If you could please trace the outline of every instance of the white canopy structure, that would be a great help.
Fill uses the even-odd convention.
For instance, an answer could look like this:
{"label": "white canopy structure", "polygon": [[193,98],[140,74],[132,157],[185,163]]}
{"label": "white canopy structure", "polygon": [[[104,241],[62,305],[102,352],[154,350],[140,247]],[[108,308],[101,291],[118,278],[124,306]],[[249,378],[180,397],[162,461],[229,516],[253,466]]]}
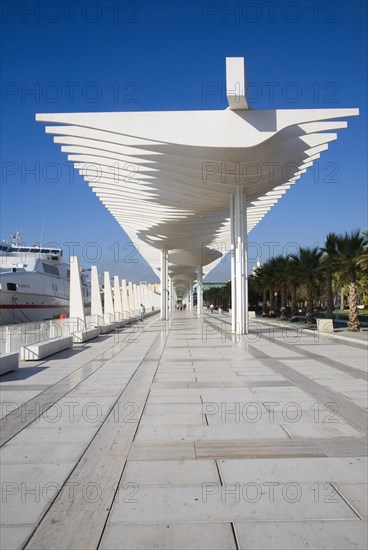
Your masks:
{"label": "white canopy structure", "polygon": [[[171,277],[178,297],[188,292],[195,281],[202,287],[202,276],[212,270],[227,252],[232,251],[233,330],[241,334],[247,332],[247,235],[265,215],[337,137],[336,130],[346,128],[347,123],[335,119],[359,115],[358,109],[326,109],[250,110],[244,96],[237,92],[244,89],[244,58],[227,58],[226,63],[228,109],[216,111],[119,112],[36,114],[36,120],[54,124],[46,127],[46,132],[55,135],[54,140],[114,217],[135,244],[142,255],[161,278],[161,317],[167,319],[169,278]],[[197,310],[200,316],[202,301],[199,297]]]}

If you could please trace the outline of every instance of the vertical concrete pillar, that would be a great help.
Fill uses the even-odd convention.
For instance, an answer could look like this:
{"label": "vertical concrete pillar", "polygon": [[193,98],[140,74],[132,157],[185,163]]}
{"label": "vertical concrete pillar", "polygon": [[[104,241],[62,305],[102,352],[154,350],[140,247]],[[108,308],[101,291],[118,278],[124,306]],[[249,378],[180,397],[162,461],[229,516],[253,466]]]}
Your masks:
{"label": "vertical concrete pillar", "polygon": [[122,279],[121,291],[122,301],[122,306],[124,317],[125,318],[129,318],[130,316],[130,310],[128,297],[127,284],[125,279]]}
{"label": "vertical concrete pillar", "polygon": [[193,283],[191,282],[190,284],[188,298],[189,296],[189,302],[188,306],[190,311],[193,311]]}
{"label": "vertical concrete pillar", "polygon": [[133,291],[134,299],[136,314],[138,314],[140,306],[140,299],[138,291],[138,286],[137,284],[133,284]]}
{"label": "vertical concrete pillar", "polygon": [[111,283],[110,279],[110,275],[108,271],[104,271],[104,317],[105,323],[108,323],[114,321],[115,317],[114,305],[113,303]]}
{"label": "vertical concrete pillar", "polygon": [[133,286],[132,282],[129,282],[128,285],[128,295],[130,312],[130,316],[132,317],[136,315],[136,307],[134,294],[133,290]]}
{"label": "vertical concrete pillar", "polygon": [[98,324],[102,322],[103,312],[100,287],[98,270],[97,266],[91,266],[91,315],[95,315],[100,317],[100,319],[97,319]]}
{"label": "vertical concrete pillar", "polygon": [[237,318],[236,297],[236,255],[235,251],[236,247],[235,242],[235,195],[230,195],[230,225],[231,235],[230,248],[231,270],[231,308],[232,330],[233,334],[237,332],[236,327]]}
{"label": "vertical concrete pillar", "polygon": [[246,200],[245,189],[242,187],[238,187],[234,197],[233,220],[234,220],[235,262],[235,281],[232,281],[232,286],[234,283],[235,291],[235,300],[236,308],[235,317],[236,321],[235,332],[241,334],[248,334],[248,286],[247,263],[247,225]]}
{"label": "vertical concrete pillar", "polygon": [[168,274],[168,258],[167,247],[163,244],[161,251],[161,270],[160,274],[161,290],[161,312],[160,314],[161,320],[167,320],[168,316],[168,290],[167,286]]}
{"label": "vertical concrete pillar", "polygon": [[86,326],[84,310],[83,298],[81,280],[80,275],[80,271],[79,260],[77,256],[70,256],[70,295],[69,314],[70,318],[78,319],[78,325],[77,330],[83,330]]}
{"label": "vertical concrete pillar", "polygon": [[198,266],[197,269],[197,313],[198,317],[202,317],[203,313],[203,277],[202,266]]}
{"label": "vertical concrete pillar", "polygon": [[118,276],[114,276],[114,302],[115,320],[121,320],[123,317],[122,299],[121,294],[120,285]]}

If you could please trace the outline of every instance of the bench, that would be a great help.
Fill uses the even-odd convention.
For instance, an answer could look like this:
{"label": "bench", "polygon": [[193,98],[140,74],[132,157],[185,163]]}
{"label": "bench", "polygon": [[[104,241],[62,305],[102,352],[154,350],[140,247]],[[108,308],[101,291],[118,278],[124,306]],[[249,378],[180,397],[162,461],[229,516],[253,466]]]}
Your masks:
{"label": "bench", "polygon": [[94,328],[89,328],[78,331],[72,333],[72,340],[73,344],[78,343],[82,343],[86,341],[90,340],[99,336],[100,332],[100,329],[96,327],[92,327]]}
{"label": "bench", "polygon": [[16,370],[19,368],[19,356],[18,352],[14,352],[16,353],[10,353],[4,354],[0,356],[0,375]]}
{"label": "bench", "polygon": [[124,326],[128,323],[128,320],[126,319],[120,319],[122,320],[118,320],[113,323],[115,327],[116,328],[120,328]]}
{"label": "bench", "polygon": [[114,322],[111,323],[106,323],[99,325],[95,325],[94,329],[95,328],[99,329],[101,334],[105,334],[109,332],[110,332],[116,328],[116,323]]}
{"label": "bench", "polygon": [[20,360],[24,361],[33,360],[38,360],[63,350],[72,347],[72,340],[70,336],[65,336],[65,337],[49,339],[50,340],[43,341],[28,345],[22,346],[19,351],[19,356]]}
{"label": "bench", "polygon": [[317,319],[317,328],[318,332],[328,333],[331,334],[334,332],[333,321],[332,319]]}

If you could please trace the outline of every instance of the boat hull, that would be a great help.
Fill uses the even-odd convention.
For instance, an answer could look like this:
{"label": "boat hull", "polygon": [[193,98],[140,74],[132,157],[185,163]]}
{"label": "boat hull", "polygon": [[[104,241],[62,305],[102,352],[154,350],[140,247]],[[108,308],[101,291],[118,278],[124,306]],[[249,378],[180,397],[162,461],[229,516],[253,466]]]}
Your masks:
{"label": "boat hull", "polygon": [[37,294],[13,292],[6,292],[0,291],[0,325],[6,325],[18,323],[23,323],[46,320],[60,317],[61,313],[69,315],[69,299],[42,295]]}

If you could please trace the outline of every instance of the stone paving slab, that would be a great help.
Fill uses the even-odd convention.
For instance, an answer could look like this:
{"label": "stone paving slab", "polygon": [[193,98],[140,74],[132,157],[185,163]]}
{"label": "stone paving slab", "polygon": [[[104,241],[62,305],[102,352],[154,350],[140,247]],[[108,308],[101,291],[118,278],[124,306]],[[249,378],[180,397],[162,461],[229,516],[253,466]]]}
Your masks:
{"label": "stone paving slab", "polygon": [[152,426],[141,426],[138,431],[135,441],[147,442],[184,441],[225,440],[267,439],[272,438],[288,439],[288,434],[278,425],[274,424],[260,425],[262,424],[248,426],[248,424],[236,425],[235,424],[225,425],[224,424],[213,426],[190,426],[192,425],[174,426],[176,425],[158,427]]}
{"label": "stone paving slab", "polygon": [[343,497],[356,512],[361,518],[368,519],[368,484],[363,482],[357,483],[334,483],[334,486]]}
{"label": "stone paving slab", "polygon": [[343,457],[333,458],[315,457],[317,458],[301,458],[297,461],[289,458],[276,459],[272,458],[262,459],[224,460],[219,460],[219,468],[221,477],[225,483],[246,483],[250,481],[261,483],[272,480],[285,483],[292,482],[296,479],[301,482],[319,483],[326,482],[337,482],[340,490],[343,486],[343,483],[364,483],[367,477],[368,462],[366,457],[350,458]]}
{"label": "stone paving slab", "polygon": [[86,445],[82,443],[78,443],[74,444],[67,444],[57,445],[53,444],[23,445],[9,444],[0,449],[0,460],[1,464],[16,464],[29,463],[40,464],[72,462],[73,463],[77,462],[84,452]]}
{"label": "stone paving slab", "polygon": [[299,521],[235,523],[235,530],[240,550],[303,550],[307,548],[311,550],[365,550],[368,533],[366,524],[362,521],[348,520],[326,520],[322,521],[304,522]]}
{"label": "stone paving slab", "polygon": [[170,523],[154,525],[136,524],[108,524],[101,542],[100,550],[152,550],[156,548],[163,550],[236,550],[237,548],[230,522],[226,523],[209,524],[205,523]]}
{"label": "stone paving slab", "polygon": [[133,482],[141,486],[192,485],[202,485],[204,479],[208,480],[215,483],[220,483],[220,479],[218,469],[215,461],[181,460],[179,461],[129,461],[123,475],[121,483],[123,485],[129,482]]}
{"label": "stone paving slab", "polygon": [[144,443],[133,441],[130,452],[128,456],[128,460],[142,460],[140,461],[149,460],[147,461],[156,460],[191,460],[196,459],[196,452],[194,443],[189,441],[171,442],[160,442],[159,446],[154,443]]}
{"label": "stone paving slab", "polygon": [[0,547],[5,550],[16,550],[24,547],[27,541],[30,537],[36,527],[36,524],[32,525],[22,525],[18,524],[16,525],[2,525],[0,529]]}
{"label": "stone paving slab", "polygon": [[292,485],[280,485],[271,493],[272,487],[253,484],[249,486],[221,485],[209,481],[205,478],[202,486],[196,487],[181,486],[177,487],[140,487],[135,496],[135,502],[130,502],[125,498],[116,500],[109,518],[110,523],[167,523],[206,521],[210,523],[233,521],[260,520],[266,521],[277,520],[353,519],[358,517],[352,509],[330,484],[326,487],[320,498],[315,498],[315,493],[308,483],[296,483]]}

